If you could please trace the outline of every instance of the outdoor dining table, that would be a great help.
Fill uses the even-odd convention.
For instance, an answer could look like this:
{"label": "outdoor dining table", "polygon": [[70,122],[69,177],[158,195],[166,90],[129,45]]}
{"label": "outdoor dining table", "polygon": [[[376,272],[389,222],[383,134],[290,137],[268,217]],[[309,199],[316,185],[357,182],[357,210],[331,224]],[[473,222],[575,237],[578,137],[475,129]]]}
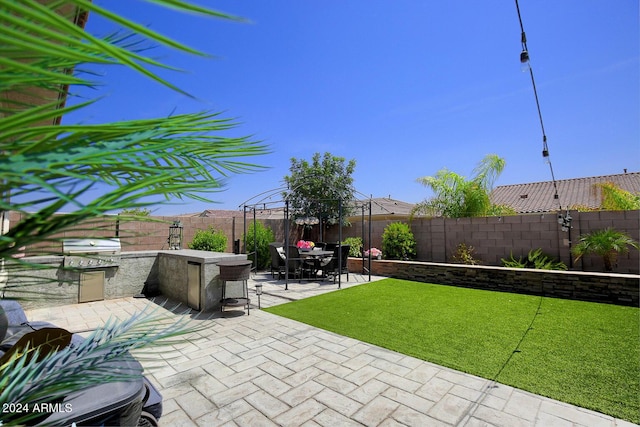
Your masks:
{"label": "outdoor dining table", "polygon": [[312,272],[315,277],[320,267],[320,260],[334,255],[334,251],[318,250],[313,250],[299,250],[300,257],[305,261],[307,265],[313,268]]}
{"label": "outdoor dining table", "polygon": [[303,258],[307,258],[311,257],[312,258],[319,259],[327,257],[332,256],[334,252],[333,251],[321,250],[317,250],[313,249],[315,250],[299,250],[300,256]]}

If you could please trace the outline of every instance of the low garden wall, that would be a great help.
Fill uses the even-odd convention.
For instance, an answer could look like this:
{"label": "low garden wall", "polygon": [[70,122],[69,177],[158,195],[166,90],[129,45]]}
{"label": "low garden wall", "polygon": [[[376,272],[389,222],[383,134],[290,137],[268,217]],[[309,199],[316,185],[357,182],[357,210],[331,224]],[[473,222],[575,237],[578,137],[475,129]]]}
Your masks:
{"label": "low garden wall", "polygon": [[[639,307],[640,285],[640,275],[608,273],[597,273],[570,271],[540,270],[454,264],[445,264],[413,261],[371,260],[371,274],[402,279],[439,284],[474,288],[488,290],[518,293],[631,306]],[[349,258],[349,270],[355,272],[362,271],[362,260],[357,258]]]}

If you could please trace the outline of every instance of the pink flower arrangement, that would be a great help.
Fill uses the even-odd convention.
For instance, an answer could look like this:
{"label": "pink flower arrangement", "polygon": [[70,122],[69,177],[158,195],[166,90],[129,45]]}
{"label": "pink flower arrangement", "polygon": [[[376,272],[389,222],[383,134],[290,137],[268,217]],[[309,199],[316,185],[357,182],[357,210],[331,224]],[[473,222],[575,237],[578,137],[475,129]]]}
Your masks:
{"label": "pink flower arrangement", "polygon": [[367,257],[368,257],[370,253],[372,258],[378,258],[382,256],[382,251],[376,248],[372,248],[369,250],[365,251],[364,255]]}
{"label": "pink flower arrangement", "polygon": [[315,244],[311,241],[299,240],[296,245],[299,249],[310,249],[314,248]]}

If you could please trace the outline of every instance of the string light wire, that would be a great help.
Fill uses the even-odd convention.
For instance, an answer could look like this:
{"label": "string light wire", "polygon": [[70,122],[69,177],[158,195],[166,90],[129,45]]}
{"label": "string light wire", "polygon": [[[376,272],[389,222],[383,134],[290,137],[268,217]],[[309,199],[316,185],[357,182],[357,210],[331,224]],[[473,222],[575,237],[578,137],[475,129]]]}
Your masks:
{"label": "string light wire", "polygon": [[552,164],[549,156],[549,152],[544,124],[541,111],[539,99],[536,86],[532,67],[531,67],[528,47],[520,10],[518,0],[515,1],[521,32],[521,41],[522,45],[521,62],[528,65],[528,69],[531,80],[538,114],[543,138],[543,157],[549,165],[554,189],[554,199],[559,201],[558,202],[560,210],[562,210],[562,205],[560,202],[558,193],[557,184]]}

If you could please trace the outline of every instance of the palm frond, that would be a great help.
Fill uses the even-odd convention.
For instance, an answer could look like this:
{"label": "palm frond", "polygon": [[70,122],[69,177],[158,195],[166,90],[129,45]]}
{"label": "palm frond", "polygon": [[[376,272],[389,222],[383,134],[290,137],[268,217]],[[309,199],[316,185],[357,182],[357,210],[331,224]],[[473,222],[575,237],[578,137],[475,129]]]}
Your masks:
{"label": "palm frond", "polygon": [[[41,1],[35,0],[3,0],[0,4],[0,107],[0,211],[19,211],[21,220],[13,224],[9,232],[0,236],[0,274],[21,279],[24,296],[29,297],[29,284],[40,288],[43,280],[38,271],[46,267],[31,259],[14,258],[23,246],[36,245],[42,253],[48,253],[61,239],[64,231],[75,230],[64,237],[86,236],[88,231],[100,234],[94,219],[112,211],[148,206],[151,198],[181,197],[207,201],[207,195],[222,188],[224,178],[230,174],[253,172],[263,169],[245,159],[267,153],[267,147],[249,137],[226,136],[225,132],[237,127],[235,121],[220,117],[219,113],[201,112],[150,119],[89,125],[79,124],[55,125],[63,115],[93,106],[98,100],[69,100],[74,95],[69,85],[94,86],[98,84],[90,70],[90,64],[109,64],[123,66],[181,93],[186,93],[156,73],[156,69],[176,69],[147,55],[148,43],[161,44],[186,53],[207,55],[122,17],[88,0]],[[167,343],[187,332],[184,318],[176,323],[141,313],[121,322],[110,321],[77,347],[63,349],[40,360],[14,356],[0,368],[0,402],[50,402],[106,382],[139,378],[140,371],[114,372],[113,363],[158,343]],[[61,15],[61,6],[69,6],[72,13],[92,12],[114,22],[123,30],[101,38],[86,32],[73,16]],[[218,18],[240,19],[180,0],[150,0],[157,5]],[[87,196],[98,187],[104,190],[92,199]],[[60,209],[73,208],[70,214],[57,215]],[[25,418],[9,420],[17,424],[30,422]]]}
{"label": "palm frond", "polygon": [[[151,352],[154,346],[176,344],[178,338],[197,331],[187,326],[188,317],[184,316],[177,321],[159,314],[158,310],[147,309],[125,320],[109,319],[104,326],[97,329],[78,345],[68,347],[40,358],[34,357],[29,360],[19,354],[13,355],[7,363],[0,367],[0,402],[27,402],[31,404],[58,401],[80,390],[86,390],[97,385],[117,381],[130,381],[140,378],[141,366],[135,363],[125,364],[121,362],[131,359],[130,351],[146,349]],[[27,416],[23,418],[15,418],[10,420],[14,425],[29,421]]]}

